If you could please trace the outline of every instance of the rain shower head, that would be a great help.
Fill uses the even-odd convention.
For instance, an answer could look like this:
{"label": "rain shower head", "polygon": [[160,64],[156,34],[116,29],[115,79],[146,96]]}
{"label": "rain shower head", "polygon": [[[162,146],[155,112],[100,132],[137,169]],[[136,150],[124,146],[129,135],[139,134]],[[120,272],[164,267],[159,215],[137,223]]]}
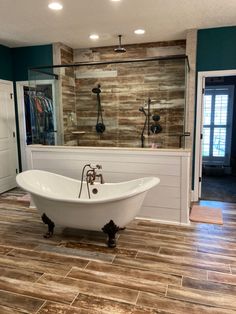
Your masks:
{"label": "rain shower head", "polygon": [[120,53],[125,53],[126,51],[126,50],[123,46],[122,48],[121,41],[122,35],[118,35],[119,41],[119,46],[113,50],[115,51],[113,52]]}
{"label": "rain shower head", "polygon": [[123,47],[118,47],[113,50],[117,53],[125,53],[126,51],[127,50]]}

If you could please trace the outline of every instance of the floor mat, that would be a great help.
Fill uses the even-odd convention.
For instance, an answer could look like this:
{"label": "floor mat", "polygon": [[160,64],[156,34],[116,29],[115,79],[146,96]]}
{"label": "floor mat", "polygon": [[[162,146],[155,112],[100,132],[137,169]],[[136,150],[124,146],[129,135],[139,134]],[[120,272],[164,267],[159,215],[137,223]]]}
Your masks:
{"label": "floor mat", "polygon": [[223,220],[222,211],[220,208],[217,208],[205,206],[194,205],[191,210],[190,216],[190,220],[194,222],[204,223],[213,224],[218,224],[222,225],[223,224]]}

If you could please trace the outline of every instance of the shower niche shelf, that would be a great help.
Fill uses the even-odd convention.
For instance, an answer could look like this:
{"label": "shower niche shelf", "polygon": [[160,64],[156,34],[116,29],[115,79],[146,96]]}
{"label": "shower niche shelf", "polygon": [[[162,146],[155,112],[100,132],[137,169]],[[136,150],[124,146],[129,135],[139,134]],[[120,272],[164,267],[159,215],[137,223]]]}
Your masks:
{"label": "shower niche shelf", "polygon": [[71,133],[75,135],[82,135],[86,133],[85,131],[72,131]]}

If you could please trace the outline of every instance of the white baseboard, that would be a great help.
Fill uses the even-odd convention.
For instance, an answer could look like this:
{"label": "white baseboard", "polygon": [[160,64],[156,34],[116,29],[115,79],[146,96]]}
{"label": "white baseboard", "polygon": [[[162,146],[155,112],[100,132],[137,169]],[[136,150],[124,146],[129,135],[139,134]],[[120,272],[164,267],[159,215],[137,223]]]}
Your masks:
{"label": "white baseboard", "polygon": [[190,221],[187,223],[183,223],[171,221],[160,220],[151,218],[143,217],[135,217],[135,219],[139,220],[143,220],[159,223],[169,225],[175,225],[186,226],[190,226]]}

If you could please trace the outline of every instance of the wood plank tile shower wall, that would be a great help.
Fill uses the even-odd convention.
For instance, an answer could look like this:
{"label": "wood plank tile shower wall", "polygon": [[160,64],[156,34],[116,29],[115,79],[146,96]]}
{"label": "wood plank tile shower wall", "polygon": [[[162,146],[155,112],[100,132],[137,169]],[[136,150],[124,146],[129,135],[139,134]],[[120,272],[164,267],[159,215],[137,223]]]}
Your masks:
{"label": "wood plank tile shower wall", "polygon": [[[60,90],[61,88],[61,97],[63,116],[63,123],[64,145],[77,145],[77,141],[71,131],[77,130],[77,125],[73,124],[70,118],[72,113],[75,117],[76,113],[76,102],[75,79],[75,74],[74,68],[61,68],[59,72],[61,80],[60,81],[61,85]],[[64,45],[61,45],[59,55],[60,53],[61,64],[65,65],[73,63],[73,49]]]}
{"label": "wood plank tile shower wall", "polygon": [[[141,147],[141,133],[145,118],[138,108],[145,105],[150,97],[152,101],[151,106],[151,113],[160,115],[160,123],[163,129],[161,133],[156,136],[152,134],[148,137],[145,133],[145,147],[150,147],[153,143],[163,148],[179,148],[179,135],[183,133],[185,94],[185,59],[175,59],[131,63],[112,64],[74,68],[75,83],[71,82],[73,76],[71,70],[66,70],[66,77],[70,86],[71,93],[63,92],[63,100],[69,106],[63,110],[73,112],[73,100],[75,96],[75,110],[77,118],[78,130],[86,132],[79,137],[79,145],[86,146]],[[143,58],[163,54],[163,50],[169,54],[185,53],[185,42],[170,42],[128,46],[126,54],[121,56],[113,53],[113,47],[74,51],[74,61],[93,61],[116,60],[122,58]],[[101,100],[103,111],[103,117],[106,128],[104,134],[97,134],[95,127],[97,120],[97,101],[96,96],[91,90],[99,84],[101,85]],[[64,137],[72,143],[76,143],[76,135],[71,136],[71,133]],[[64,88],[68,89],[68,84],[64,84]],[[69,102],[65,99],[70,96]],[[68,121],[64,119],[64,124]]]}

